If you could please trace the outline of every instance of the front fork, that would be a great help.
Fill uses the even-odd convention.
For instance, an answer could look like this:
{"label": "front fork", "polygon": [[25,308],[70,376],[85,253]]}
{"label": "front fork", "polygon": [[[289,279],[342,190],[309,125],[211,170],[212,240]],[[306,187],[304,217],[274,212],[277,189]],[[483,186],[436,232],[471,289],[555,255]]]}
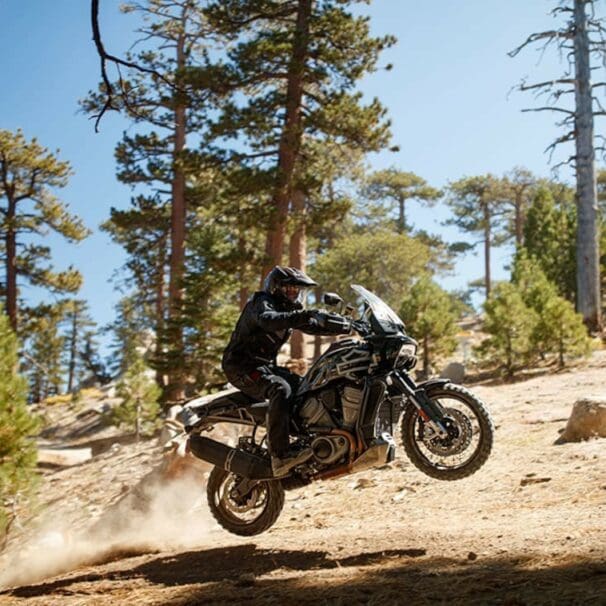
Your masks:
{"label": "front fork", "polygon": [[[398,371],[393,371],[386,380],[389,385],[395,385],[408,399],[417,409],[423,421],[431,427],[440,438],[448,438],[448,433],[443,423],[444,412],[439,403],[430,399],[424,386],[417,386],[411,378],[406,374]],[[439,382],[447,383],[447,379]]]}

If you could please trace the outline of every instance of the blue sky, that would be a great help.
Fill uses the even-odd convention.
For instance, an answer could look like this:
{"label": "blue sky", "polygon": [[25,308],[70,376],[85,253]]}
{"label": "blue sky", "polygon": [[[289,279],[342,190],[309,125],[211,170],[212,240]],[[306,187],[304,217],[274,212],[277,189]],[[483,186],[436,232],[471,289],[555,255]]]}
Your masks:
{"label": "blue sky", "polygon": [[[525,75],[538,79],[558,76],[559,69],[555,55],[547,55],[539,64],[539,52],[528,50],[513,60],[506,53],[524,40],[529,33],[554,27],[554,19],[548,14],[556,0],[432,0],[376,0],[362,10],[371,16],[374,33],[393,33],[400,42],[384,54],[382,64],[393,63],[392,71],[380,71],[363,81],[361,88],[368,97],[377,96],[388,107],[393,124],[394,141],[401,149],[396,153],[385,152],[369,159],[374,168],[393,166],[420,174],[436,187],[463,176],[487,173],[501,174],[521,164],[541,176],[549,176],[550,168],[543,150],[557,134],[554,115],[521,113],[521,108],[533,105],[531,96],[508,92]],[[95,320],[102,325],[113,319],[113,306],[119,297],[109,279],[124,260],[121,250],[98,230],[98,225],[108,217],[110,206],[126,207],[132,192],[116,181],[113,149],[128,124],[116,114],[106,115],[97,134],[92,122],[79,112],[77,102],[99,81],[99,62],[92,42],[88,0],[0,0],[0,72],[3,84],[0,99],[0,129],[20,129],[52,150],[60,149],[60,157],[71,162],[75,174],[60,195],[95,233],[80,245],[67,245],[58,238],[48,237],[58,268],[74,263],[83,273],[85,281],[81,296],[89,301]],[[101,0],[101,25],[107,51],[121,54],[134,41],[135,16],[120,15],[117,0]],[[429,211],[412,203],[407,213],[412,224],[453,240],[459,237],[455,230],[440,227],[449,214],[441,205]],[[468,281],[482,276],[482,258],[470,256],[458,264],[454,275],[442,280],[447,288],[463,288]],[[496,278],[505,277],[506,250],[495,254],[493,269]],[[565,171],[560,175],[567,180],[571,175]]]}

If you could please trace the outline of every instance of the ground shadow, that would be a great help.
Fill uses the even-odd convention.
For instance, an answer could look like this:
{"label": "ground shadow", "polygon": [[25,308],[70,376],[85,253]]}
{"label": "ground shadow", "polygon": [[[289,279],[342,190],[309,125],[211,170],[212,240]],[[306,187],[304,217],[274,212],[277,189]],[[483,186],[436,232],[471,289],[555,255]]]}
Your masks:
{"label": "ground shadow", "polygon": [[338,604],[398,604],[499,605],[506,606],[606,604],[606,561],[570,561],[556,566],[542,567],[540,561],[523,558],[460,559],[441,557],[428,557],[423,549],[402,549],[371,552],[339,558],[320,550],[302,551],[258,549],[253,543],[238,546],[185,552],[172,555],[163,554],[129,569],[89,572],[32,586],[17,588],[0,594],[23,598],[63,595],[80,583],[111,582],[127,587],[132,580],[142,578],[170,594],[162,593],[161,603],[182,606],[194,604],[254,603]]}

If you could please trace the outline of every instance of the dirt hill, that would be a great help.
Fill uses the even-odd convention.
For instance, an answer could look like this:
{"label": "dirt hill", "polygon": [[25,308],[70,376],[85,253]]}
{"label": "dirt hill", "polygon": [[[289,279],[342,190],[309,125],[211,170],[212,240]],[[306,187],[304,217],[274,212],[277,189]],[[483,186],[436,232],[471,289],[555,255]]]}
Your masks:
{"label": "dirt hill", "polygon": [[476,385],[471,388],[488,404],[497,426],[495,449],[486,466],[471,478],[448,484],[425,477],[400,454],[394,463],[380,469],[317,484],[287,494],[286,506],[276,525],[265,534],[248,540],[235,537],[219,529],[206,511],[201,482],[177,482],[144,495],[150,505],[126,518],[117,504],[161,460],[160,448],[153,443],[117,445],[76,467],[46,472],[40,491],[41,518],[37,529],[27,529],[0,565],[0,604],[78,605],[235,603],[274,604],[497,604],[513,606],[541,604],[606,604],[606,438],[554,446],[576,399],[592,395],[606,395],[606,352],[599,352],[579,368],[509,384]]}

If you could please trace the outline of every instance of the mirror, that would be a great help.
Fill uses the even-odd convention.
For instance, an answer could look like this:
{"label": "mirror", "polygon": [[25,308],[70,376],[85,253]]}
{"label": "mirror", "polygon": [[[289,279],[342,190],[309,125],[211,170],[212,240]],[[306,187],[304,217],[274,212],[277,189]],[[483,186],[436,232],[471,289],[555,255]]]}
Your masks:
{"label": "mirror", "polygon": [[326,305],[333,306],[339,305],[339,304],[343,302],[343,300],[338,294],[334,293],[325,293],[323,296],[323,301]]}

